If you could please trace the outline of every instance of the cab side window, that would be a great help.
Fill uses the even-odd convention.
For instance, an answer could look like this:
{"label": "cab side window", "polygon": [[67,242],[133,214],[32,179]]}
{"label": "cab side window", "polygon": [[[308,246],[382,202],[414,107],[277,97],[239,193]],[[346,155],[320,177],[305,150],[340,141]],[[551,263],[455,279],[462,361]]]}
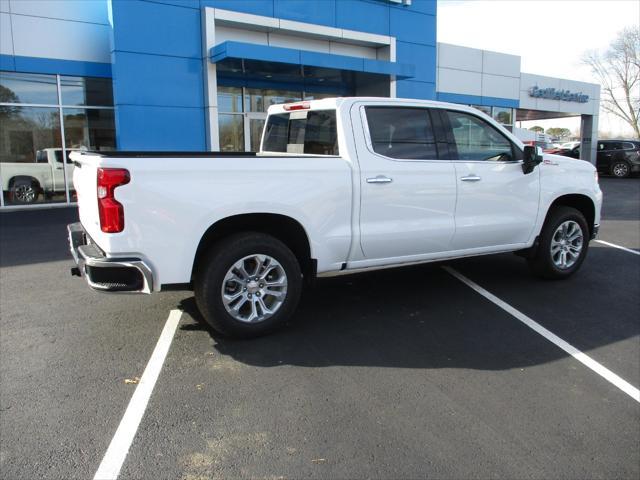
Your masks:
{"label": "cab side window", "polygon": [[424,108],[400,107],[366,107],[365,111],[373,150],[380,155],[396,159],[438,159],[435,139],[428,110]]}
{"label": "cab side window", "polygon": [[486,160],[501,161],[509,161],[514,160],[512,145],[510,141],[495,128],[483,120],[475,116],[463,112],[453,111],[446,111],[453,135],[454,142],[457,149],[457,159],[461,160],[482,161]]}

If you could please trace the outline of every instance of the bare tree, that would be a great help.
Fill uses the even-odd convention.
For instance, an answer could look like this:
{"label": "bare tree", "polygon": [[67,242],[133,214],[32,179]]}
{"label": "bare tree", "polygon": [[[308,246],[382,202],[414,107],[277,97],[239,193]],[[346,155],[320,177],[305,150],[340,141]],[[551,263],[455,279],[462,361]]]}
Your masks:
{"label": "bare tree", "polygon": [[640,29],[636,27],[628,27],[621,31],[605,52],[591,51],[586,53],[583,57],[583,62],[590,67],[599,80],[602,86],[600,103],[603,110],[616,116],[630,125],[635,134],[636,138],[640,139],[640,127],[639,123],[640,111]]}

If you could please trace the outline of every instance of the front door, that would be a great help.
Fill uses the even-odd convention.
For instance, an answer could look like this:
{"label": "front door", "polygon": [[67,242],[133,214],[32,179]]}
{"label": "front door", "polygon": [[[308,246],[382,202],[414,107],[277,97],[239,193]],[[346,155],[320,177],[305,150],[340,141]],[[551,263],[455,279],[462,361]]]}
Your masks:
{"label": "front door", "polygon": [[417,106],[391,106],[382,102],[378,105],[353,107],[352,119],[356,125],[361,122],[365,137],[364,146],[361,141],[357,146],[361,190],[360,221],[361,248],[367,260],[405,257],[407,261],[417,260],[416,256],[448,251],[454,231],[454,212],[456,200],[456,178],[452,162],[439,160],[429,109]]}
{"label": "front door", "polygon": [[537,219],[540,189],[539,168],[526,175],[522,172],[521,152],[506,136],[485,120],[469,113],[454,111],[445,111],[442,117],[449,134],[450,156],[454,165],[458,192],[455,219],[455,233],[452,243],[452,250],[462,250],[491,247],[499,247],[528,243]]}

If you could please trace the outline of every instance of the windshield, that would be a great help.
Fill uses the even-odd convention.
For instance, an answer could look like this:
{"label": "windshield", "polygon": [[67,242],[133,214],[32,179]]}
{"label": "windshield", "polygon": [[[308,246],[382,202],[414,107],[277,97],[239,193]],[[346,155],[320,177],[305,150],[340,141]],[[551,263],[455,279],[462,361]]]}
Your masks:
{"label": "windshield", "polygon": [[262,152],[270,152],[300,154],[327,155],[339,155],[337,139],[336,110],[298,110],[286,113],[270,115],[267,120],[262,147]]}

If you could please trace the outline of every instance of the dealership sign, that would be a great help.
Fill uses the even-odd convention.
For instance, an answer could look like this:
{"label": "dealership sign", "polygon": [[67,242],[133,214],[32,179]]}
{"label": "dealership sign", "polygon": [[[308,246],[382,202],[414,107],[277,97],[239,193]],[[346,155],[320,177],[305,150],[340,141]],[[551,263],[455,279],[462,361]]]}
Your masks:
{"label": "dealership sign", "polygon": [[553,100],[557,100],[570,102],[587,103],[589,99],[589,95],[584,95],[582,92],[576,93],[566,90],[557,90],[554,88],[546,88],[542,89],[536,86],[529,89],[529,96],[536,98],[541,98]]}

